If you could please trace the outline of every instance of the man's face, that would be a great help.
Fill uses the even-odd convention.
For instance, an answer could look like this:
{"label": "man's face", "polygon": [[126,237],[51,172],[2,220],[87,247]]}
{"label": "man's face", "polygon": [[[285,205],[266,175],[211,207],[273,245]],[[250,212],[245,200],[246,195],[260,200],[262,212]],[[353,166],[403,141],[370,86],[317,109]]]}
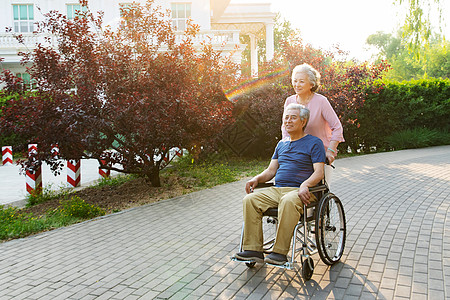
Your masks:
{"label": "man's face", "polygon": [[300,119],[299,112],[297,109],[290,109],[285,112],[284,119],[284,123],[286,131],[290,134],[293,133],[299,133],[303,132],[303,125],[304,127],[306,121]]}

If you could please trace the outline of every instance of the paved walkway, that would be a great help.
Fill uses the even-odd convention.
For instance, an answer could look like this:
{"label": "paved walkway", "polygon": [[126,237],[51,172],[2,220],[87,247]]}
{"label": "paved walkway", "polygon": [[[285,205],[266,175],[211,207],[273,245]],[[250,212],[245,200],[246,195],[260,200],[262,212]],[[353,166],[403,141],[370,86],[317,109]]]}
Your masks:
{"label": "paved walkway", "polygon": [[450,146],[368,155],[336,160],[332,191],[340,197],[345,207],[347,219],[347,242],[342,262],[330,268],[326,266],[315,257],[316,265],[313,278],[305,283],[296,271],[287,271],[268,266],[260,266],[250,269],[243,264],[231,261],[230,257],[238,248],[241,223],[241,199],[244,195],[243,187],[244,181],[228,184],[104,217],[91,221],[26,238],[0,244],[0,299],[198,299],[432,299],[450,299]]}

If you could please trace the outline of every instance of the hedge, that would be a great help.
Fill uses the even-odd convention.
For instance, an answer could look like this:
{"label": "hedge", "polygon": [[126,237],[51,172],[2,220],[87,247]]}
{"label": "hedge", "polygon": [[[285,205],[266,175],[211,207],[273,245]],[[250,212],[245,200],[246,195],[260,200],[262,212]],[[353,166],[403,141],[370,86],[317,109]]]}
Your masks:
{"label": "hedge", "polygon": [[[399,82],[376,82],[381,88],[378,93],[369,93],[363,107],[358,110],[358,122],[359,124],[358,133],[361,143],[361,148],[367,152],[374,147],[380,150],[389,150],[392,146],[393,135],[405,132],[412,132],[421,133],[435,131],[442,133],[444,136],[448,136],[450,129],[450,79],[424,79],[418,80]],[[442,144],[448,143],[448,139],[443,139]],[[427,131],[420,130],[425,128]]]}
{"label": "hedge", "polygon": [[[389,82],[377,81],[375,86],[367,87],[366,98],[363,106],[357,110],[357,126],[352,126],[345,136],[346,142],[339,145],[341,153],[350,150],[368,152],[420,147],[441,144],[450,144],[450,79],[427,79],[404,82]],[[292,93],[290,87],[278,85],[267,85],[240,98],[235,107],[237,112],[236,116],[237,122],[242,122],[239,116],[244,116],[243,111],[249,113],[258,121],[258,125],[251,129],[257,138],[254,145],[246,152],[247,156],[270,156],[281,135],[280,127],[284,100]],[[411,142],[395,141],[406,137],[412,137]],[[343,122],[343,126],[350,126]],[[331,100],[331,106],[335,105]]]}

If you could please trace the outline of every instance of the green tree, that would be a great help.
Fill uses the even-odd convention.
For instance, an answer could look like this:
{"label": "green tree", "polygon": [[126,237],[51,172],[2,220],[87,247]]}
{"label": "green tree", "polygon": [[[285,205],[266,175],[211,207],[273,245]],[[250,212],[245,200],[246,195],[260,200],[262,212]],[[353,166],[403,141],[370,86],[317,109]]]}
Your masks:
{"label": "green tree", "polygon": [[410,53],[406,47],[402,49],[388,61],[391,64],[392,68],[388,73],[386,79],[399,80],[397,81],[406,80],[428,78],[450,78],[450,43],[435,39],[431,41],[429,46],[418,49],[420,52],[419,56],[415,56]]}
{"label": "green tree", "polygon": [[433,29],[432,31],[433,24],[431,16],[435,11],[438,15],[438,25],[441,30],[442,26],[443,20],[442,14],[443,10],[442,9],[441,0],[394,0],[394,3],[401,5],[405,3],[408,5],[408,11],[405,18],[405,22],[402,28],[403,30],[403,38],[407,41],[408,47],[416,56],[420,56],[420,48],[424,43],[428,43],[432,35]]}
{"label": "green tree", "polygon": [[424,57],[428,58],[425,67],[425,74],[430,77],[439,78],[450,78],[450,42],[446,41],[447,42],[437,43],[426,49]]}
{"label": "green tree", "polygon": [[376,47],[380,52],[378,55],[378,60],[390,59],[403,48],[401,44],[401,38],[395,37],[389,33],[385,33],[379,30],[378,32],[369,36],[366,41],[368,45]]}
{"label": "green tree", "polygon": [[427,45],[424,44],[416,50],[419,51],[419,55],[413,55],[408,48],[407,41],[402,40],[402,31],[398,31],[397,36],[382,32],[370,35],[367,39],[366,43],[378,49],[379,53],[377,57],[378,62],[385,60],[392,66],[386,77],[387,79],[399,81],[406,80],[428,78],[450,78],[450,44],[438,35],[433,36]]}

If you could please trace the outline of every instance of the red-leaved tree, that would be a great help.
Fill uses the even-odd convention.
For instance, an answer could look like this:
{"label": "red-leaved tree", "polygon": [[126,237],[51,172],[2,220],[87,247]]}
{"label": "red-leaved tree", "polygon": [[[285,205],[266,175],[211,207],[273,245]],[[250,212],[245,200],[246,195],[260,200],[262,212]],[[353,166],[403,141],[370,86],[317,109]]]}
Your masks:
{"label": "red-leaved tree", "polygon": [[373,92],[381,86],[375,88],[373,84],[376,80],[381,78],[385,72],[389,67],[385,61],[377,64],[361,63],[340,60],[339,57],[345,57],[345,52],[337,48],[335,52],[318,50],[309,45],[305,45],[302,40],[298,35],[294,35],[289,39],[282,41],[281,53],[281,57],[288,61],[290,66],[306,63],[310,64],[321,73],[321,89],[318,91],[327,97],[337,114],[344,128],[344,136],[346,140],[344,147],[348,146],[355,152],[361,147],[359,138],[357,132],[358,125],[357,112],[363,105],[368,93]]}
{"label": "red-leaved tree", "polygon": [[[253,152],[260,151],[270,155],[281,135],[281,128],[283,108],[283,104],[287,96],[294,94],[291,82],[291,71],[297,65],[306,63],[311,65],[321,73],[321,88],[318,92],[326,96],[335,110],[343,125],[346,142],[339,146],[346,150],[348,146],[354,151],[364,147],[361,143],[358,133],[358,111],[363,105],[368,93],[373,92],[373,82],[381,77],[388,67],[387,63],[373,64],[340,61],[338,57],[345,57],[345,53],[338,48],[334,51],[325,51],[304,43],[297,31],[293,32],[292,35],[279,41],[277,53],[273,61],[260,66],[261,74],[270,73],[274,70],[284,69],[283,75],[257,89],[245,94],[238,99],[239,112],[245,111],[249,112],[260,122],[256,132],[260,132],[258,141],[264,141],[264,148],[255,145]],[[266,80],[262,77],[261,81]],[[376,89],[380,88],[379,84]]]}
{"label": "red-leaved tree", "polygon": [[[28,70],[38,88],[32,96],[28,95],[7,103],[0,119],[0,130],[19,133],[39,145],[38,161],[47,161],[57,173],[62,162],[51,158],[50,149],[53,144],[59,144],[61,158],[68,159],[92,158],[107,161],[106,169],[145,175],[155,187],[160,185],[159,171],[167,165],[168,152],[172,148],[190,148],[206,144],[225,126],[232,121],[232,104],[223,96],[222,87],[235,80],[236,66],[208,43],[203,43],[199,51],[192,41],[200,28],[191,23],[182,39],[178,42],[171,25],[169,14],[154,4],[154,0],[148,0],[144,6],[132,4],[121,12],[123,17],[117,28],[103,27],[102,13],[81,12],[71,21],[57,11],[50,11],[38,27],[38,32],[49,36],[48,43],[39,44],[33,52],[24,54],[24,63],[30,62],[31,66]],[[2,79],[9,79],[6,83],[14,81],[4,74]],[[81,1],[82,6],[88,6],[88,1]],[[7,91],[15,92],[11,85]]]}

